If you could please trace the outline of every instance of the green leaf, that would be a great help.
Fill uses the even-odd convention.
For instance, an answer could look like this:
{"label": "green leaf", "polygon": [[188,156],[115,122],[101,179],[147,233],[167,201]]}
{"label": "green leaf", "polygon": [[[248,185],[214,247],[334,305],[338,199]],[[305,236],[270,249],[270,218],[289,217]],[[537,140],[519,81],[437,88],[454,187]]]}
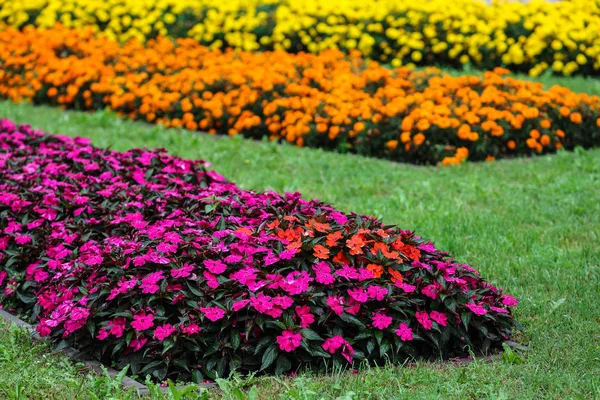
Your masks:
{"label": "green leaf", "polygon": [[276,359],[279,353],[279,351],[277,345],[273,344],[269,347],[268,347],[264,354],[263,353],[262,360],[261,371],[264,370],[273,364],[273,363]]}
{"label": "green leaf", "polygon": [[352,315],[347,313],[344,313],[339,316],[341,320],[348,323],[356,326],[363,329],[366,328],[364,324],[362,322]]}
{"label": "green leaf", "polygon": [[234,351],[238,349],[241,342],[240,332],[236,329],[233,329],[231,333],[231,344],[232,348]]}
{"label": "green leaf", "polygon": [[372,353],[375,348],[376,344],[374,340],[369,340],[367,343],[367,351],[369,355]]}
{"label": "green leaf", "polygon": [[192,372],[192,381],[195,383],[200,383],[204,379],[203,374],[199,371],[201,370],[195,370],[193,371]]}
{"label": "green leaf", "polygon": [[285,356],[285,355],[281,354],[277,357],[275,368],[275,375],[279,375],[288,371],[291,369],[292,365],[291,361]]}
{"label": "green leaf", "polygon": [[310,329],[306,328],[307,329],[302,329],[301,332],[302,336],[307,340],[321,341],[323,340],[321,336],[319,335],[314,331]]}

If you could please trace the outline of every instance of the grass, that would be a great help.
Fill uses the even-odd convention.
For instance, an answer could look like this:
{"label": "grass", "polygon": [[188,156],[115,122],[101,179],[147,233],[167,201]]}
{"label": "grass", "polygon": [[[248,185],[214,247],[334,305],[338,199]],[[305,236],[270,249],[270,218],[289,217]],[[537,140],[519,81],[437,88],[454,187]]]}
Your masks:
{"label": "grass", "polygon": [[[525,328],[521,338],[530,348],[523,356],[507,355],[503,360],[488,364],[478,362],[458,367],[448,363],[422,364],[393,368],[362,370],[358,373],[331,373],[318,377],[301,376],[293,379],[264,378],[255,383],[260,398],[305,399],[335,398],[376,399],[405,398],[481,399],[529,399],[600,398],[600,269],[600,149],[559,154],[529,159],[504,160],[492,163],[471,163],[451,168],[415,167],[386,161],[267,143],[215,137],[120,120],[107,112],[88,114],[0,101],[0,115],[50,132],[90,137],[95,145],[124,150],[134,147],[163,147],[185,158],[202,158],[212,161],[214,168],[246,189],[286,191],[301,191],[306,198],[320,198],[343,210],[371,214],[433,239],[438,247],[454,254],[460,260],[477,267],[488,280],[501,286],[521,300],[515,314]],[[65,364],[64,375],[24,357],[23,368],[46,379],[21,380],[37,398],[74,398],[69,379],[77,379],[77,370]],[[13,363],[0,360],[0,387],[12,384]],[[28,344],[13,343],[0,329],[0,346],[28,351]]]}

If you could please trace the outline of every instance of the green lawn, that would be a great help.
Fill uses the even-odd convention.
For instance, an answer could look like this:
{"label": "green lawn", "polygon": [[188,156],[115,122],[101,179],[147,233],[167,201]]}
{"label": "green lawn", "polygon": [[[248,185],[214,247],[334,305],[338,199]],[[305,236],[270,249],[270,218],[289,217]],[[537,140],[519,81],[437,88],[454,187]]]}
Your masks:
{"label": "green lawn", "polygon": [[[519,357],[505,359],[489,364],[479,362],[459,367],[446,363],[426,364],[351,373],[281,380],[270,378],[258,380],[259,398],[308,399],[337,398],[376,399],[409,398],[478,399],[600,398],[600,188],[600,149],[526,159],[508,160],[491,163],[472,163],[450,168],[416,167],[379,160],[241,139],[221,138],[123,121],[107,113],[88,114],[0,102],[0,115],[52,132],[90,137],[95,145],[124,150],[134,147],[161,147],[186,158],[202,158],[212,161],[215,169],[247,189],[286,191],[301,191],[306,198],[316,198],[333,203],[339,209],[375,215],[434,240],[436,245],[479,269],[486,278],[521,299],[515,315],[525,327],[521,340],[530,346],[522,364]],[[31,398],[72,398],[78,382],[94,382],[60,359],[58,365],[41,361],[48,348],[32,358],[22,358],[23,374],[14,373],[15,363],[0,349],[0,388],[21,386]],[[30,352],[31,344],[14,340],[0,324],[0,348],[23,353]]]}

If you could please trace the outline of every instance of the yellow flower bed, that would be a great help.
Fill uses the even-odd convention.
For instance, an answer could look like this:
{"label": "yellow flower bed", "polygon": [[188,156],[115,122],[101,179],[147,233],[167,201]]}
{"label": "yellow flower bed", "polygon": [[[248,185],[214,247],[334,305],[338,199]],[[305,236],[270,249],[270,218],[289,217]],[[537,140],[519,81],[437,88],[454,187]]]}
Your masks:
{"label": "yellow flower bed", "polygon": [[468,63],[487,69],[499,66],[536,75],[549,71],[565,75],[580,74],[596,74],[600,69],[600,3],[596,0],[578,0],[558,2],[534,1],[525,4],[518,2],[494,2],[491,6],[479,0],[434,0],[417,2],[408,0],[226,0],[0,0],[0,24],[19,28],[30,25],[49,29],[59,22],[68,27],[92,26],[112,39],[124,41],[134,38],[143,41],[156,36],[190,37],[214,49],[231,47],[248,51],[282,49],[290,52],[307,51],[316,53],[326,49],[357,50],[364,55],[395,67],[403,65],[447,65],[457,67]]}

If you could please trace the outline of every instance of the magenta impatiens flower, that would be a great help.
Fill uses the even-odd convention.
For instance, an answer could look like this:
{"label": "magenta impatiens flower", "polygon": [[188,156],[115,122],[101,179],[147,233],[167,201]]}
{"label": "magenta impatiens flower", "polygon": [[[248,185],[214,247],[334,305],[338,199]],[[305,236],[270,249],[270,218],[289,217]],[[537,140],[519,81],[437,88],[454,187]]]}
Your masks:
{"label": "magenta impatiens flower", "polygon": [[154,332],[154,338],[160,341],[162,341],[176,332],[176,328],[171,326],[170,324],[165,324],[157,327]]}
{"label": "magenta impatiens flower", "polygon": [[219,260],[204,260],[203,263],[207,270],[216,275],[222,274],[227,269],[227,265]]}
{"label": "magenta impatiens flower", "polygon": [[131,325],[135,330],[139,331],[143,331],[149,329],[154,326],[154,316],[151,314],[146,314],[144,311],[133,316],[133,321]]}
{"label": "magenta impatiens flower", "polygon": [[390,325],[391,325],[393,319],[390,317],[384,314],[376,313],[378,314],[373,314],[372,319],[372,323],[374,327],[380,330],[386,329]]}
{"label": "magenta impatiens flower", "polygon": [[200,310],[204,315],[206,318],[213,322],[215,322],[219,320],[224,317],[225,313],[226,312],[222,309],[218,307],[202,307],[204,308],[200,308]]}
{"label": "magenta impatiens flower", "polygon": [[197,324],[193,323],[189,323],[189,324],[181,329],[183,333],[184,333],[188,336],[191,336],[200,332],[202,330],[201,329]]}
{"label": "magenta impatiens flower", "polygon": [[502,304],[507,305],[505,306],[513,307],[518,305],[518,300],[514,297],[509,295],[506,295],[502,296]]}
{"label": "magenta impatiens flower", "polygon": [[329,296],[327,299],[327,304],[336,315],[341,315],[344,311],[343,305],[345,300],[341,297],[333,296]]}
{"label": "magenta impatiens flower", "polygon": [[296,306],[295,309],[296,314],[297,314],[300,319],[300,324],[301,328],[307,328],[313,323],[315,319],[313,314],[309,313],[311,311],[309,306]]}
{"label": "magenta impatiens flower", "polygon": [[398,328],[395,332],[398,337],[403,341],[409,341],[413,340],[413,333],[412,329],[405,323],[403,322],[401,323],[400,323]]}
{"label": "magenta impatiens flower", "polygon": [[335,354],[341,347],[342,351],[342,355],[347,361],[351,363],[353,359],[354,350],[350,343],[348,342],[340,336],[335,336],[330,338],[326,339],[322,346],[324,350],[328,351],[331,354]]}
{"label": "magenta impatiens flower", "polygon": [[429,315],[432,320],[436,322],[440,325],[443,326],[447,326],[448,322],[446,314],[436,311],[432,311]]}
{"label": "magenta impatiens flower", "polygon": [[276,337],[276,340],[281,350],[288,352],[291,352],[300,346],[302,339],[302,335],[299,333],[294,333],[294,331],[290,329],[283,331],[281,335]]}
{"label": "magenta impatiens flower", "polygon": [[473,303],[469,303],[465,306],[475,314],[479,316],[485,315],[488,312],[486,308],[481,305],[480,305]]}
{"label": "magenta impatiens flower", "polygon": [[429,317],[428,313],[424,311],[418,311],[420,312],[416,312],[415,316],[416,316],[418,322],[427,330],[431,330],[433,326],[433,322],[432,321]]}
{"label": "magenta impatiens flower", "polygon": [[171,275],[175,278],[185,278],[191,275],[192,271],[194,270],[194,266],[186,263],[182,267],[178,269],[174,269],[170,271]]}
{"label": "magenta impatiens flower", "polygon": [[439,285],[436,281],[436,283],[428,285],[422,289],[422,293],[426,296],[434,300],[438,298],[438,295]]}

